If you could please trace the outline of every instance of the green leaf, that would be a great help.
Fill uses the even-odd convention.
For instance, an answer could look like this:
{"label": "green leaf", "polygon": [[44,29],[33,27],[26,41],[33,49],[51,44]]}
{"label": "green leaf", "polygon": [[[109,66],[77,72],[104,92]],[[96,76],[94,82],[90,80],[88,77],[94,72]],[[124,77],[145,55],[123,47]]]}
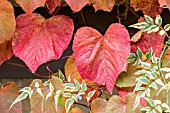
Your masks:
{"label": "green leaf", "polygon": [[50,81],[47,81],[43,83],[45,87],[46,86],[50,86]]}
{"label": "green leaf", "polygon": [[[55,105],[57,106],[59,101],[60,92],[62,92],[62,90],[57,90],[55,96],[54,97]],[[58,107],[56,107],[56,108],[57,108]]]}
{"label": "green leaf", "polygon": [[150,16],[144,15],[146,22],[148,22],[150,24],[154,25],[154,21],[153,20]]}
{"label": "green leaf", "polygon": [[15,100],[12,104],[9,109],[11,109],[13,105],[22,100],[26,98],[28,98],[26,97],[30,94],[27,92],[22,92]]}
{"label": "green leaf", "polygon": [[150,81],[147,79],[139,79],[139,82],[140,80],[143,84],[148,85],[150,84]]}
{"label": "green leaf", "polygon": [[164,84],[161,79],[158,79],[154,81],[156,82],[156,83],[162,86],[164,86]]}
{"label": "green leaf", "polygon": [[167,109],[167,110],[170,109],[170,108],[166,103],[162,103],[161,106]]}
{"label": "green leaf", "polygon": [[145,27],[142,29],[142,33],[143,32],[150,30],[151,25],[149,25]]}
{"label": "green leaf", "polygon": [[65,83],[64,85],[66,90],[67,87],[68,88],[75,89],[75,85],[72,83]]}
{"label": "green leaf", "polygon": [[49,92],[46,96],[45,100],[47,100],[51,95],[52,97],[53,92]]}
{"label": "green leaf", "polygon": [[166,24],[164,27],[165,32],[166,31],[169,31],[170,29],[170,24]]}
{"label": "green leaf", "polygon": [[135,91],[139,91],[137,90],[142,86],[142,82],[138,81],[134,89],[133,94]]}
{"label": "green leaf", "polygon": [[61,80],[65,80],[65,77],[63,73],[59,70],[59,77]]}
{"label": "green leaf", "polygon": [[146,69],[147,69],[151,68],[151,64],[149,63],[140,61],[140,65]]}
{"label": "green leaf", "polygon": [[147,71],[145,70],[140,70],[134,73],[136,75],[141,75],[147,73]]}
{"label": "green leaf", "polygon": [[155,23],[159,26],[163,25],[162,24],[162,19],[160,15],[157,15],[155,21]]}
{"label": "green leaf", "polygon": [[154,102],[155,101],[149,98],[145,98],[146,101],[153,107],[157,106],[156,105],[156,103]]}
{"label": "green leaf", "polygon": [[54,91],[54,88],[51,82],[50,83],[49,88],[51,92]]}
{"label": "green leaf", "polygon": [[128,56],[127,61],[134,62],[136,59],[137,58],[135,53],[131,53],[129,57]]}
{"label": "green leaf", "polygon": [[170,84],[167,84],[162,87],[161,88],[158,92],[157,95],[159,95],[159,93],[165,90],[169,90],[170,88]]}
{"label": "green leaf", "polygon": [[77,103],[78,101],[78,95],[74,94],[73,94],[71,98],[75,100]]}
{"label": "green leaf", "polygon": [[147,33],[149,34],[150,33],[159,31],[159,27],[155,25],[151,25],[150,28]]}
{"label": "green leaf", "polygon": [[78,95],[84,95],[85,93],[85,91],[81,90],[78,92]]}
{"label": "green leaf", "polygon": [[142,91],[138,92],[135,100],[134,109],[136,109],[140,102],[140,98],[145,96],[145,92],[140,92]]}
{"label": "green leaf", "polygon": [[140,48],[138,48],[137,53],[138,57],[141,58],[142,58],[143,54],[143,53]]}
{"label": "green leaf", "polygon": [[66,112],[67,113],[68,113],[70,109],[74,102],[75,101],[71,98],[67,99],[65,104]]}
{"label": "green leaf", "polygon": [[76,89],[79,90],[80,88],[80,84],[75,78],[74,80],[74,84],[76,85]]}
{"label": "green leaf", "polygon": [[150,92],[152,91],[148,88],[146,88],[145,92],[148,97],[150,97]]}
{"label": "green leaf", "polygon": [[155,89],[159,89],[158,88],[155,82],[153,82],[148,86]]}
{"label": "green leaf", "polygon": [[156,59],[155,54],[153,54],[152,59],[152,63],[157,63],[157,57]]}
{"label": "green leaf", "polygon": [[129,26],[129,27],[138,28],[136,29],[141,29],[149,25],[148,23],[144,22],[139,22],[141,23],[137,23]]}
{"label": "green leaf", "polygon": [[149,51],[149,52],[146,53],[146,58],[149,59],[150,59],[150,58],[152,55],[153,51],[152,46]]}
{"label": "green leaf", "polygon": [[159,32],[159,36],[160,34],[161,36],[167,33],[166,32],[165,30],[160,30]]}
{"label": "green leaf", "polygon": [[88,90],[87,89],[87,87],[85,81],[83,80],[81,85],[81,89],[84,91]]}
{"label": "green leaf", "polygon": [[25,87],[21,89],[20,88],[19,92],[28,92],[28,94],[31,90],[31,88],[29,87]]}
{"label": "green leaf", "polygon": [[66,97],[71,97],[73,95],[70,93],[64,93],[63,96]]}
{"label": "green leaf", "polygon": [[87,94],[86,98],[88,102],[89,101],[91,97],[95,94],[96,90],[92,91],[91,91]]}
{"label": "green leaf", "polygon": [[152,108],[148,106],[147,107],[143,107],[139,110],[144,111],[148,111],[152,110]]}

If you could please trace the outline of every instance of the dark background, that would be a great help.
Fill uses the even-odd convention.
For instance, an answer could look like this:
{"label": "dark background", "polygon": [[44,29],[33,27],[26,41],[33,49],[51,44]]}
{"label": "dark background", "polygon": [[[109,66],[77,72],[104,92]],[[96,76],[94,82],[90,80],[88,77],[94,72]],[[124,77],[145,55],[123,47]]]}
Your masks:
{"label": "dark background", "polygon": [[[13,56],[11,59],[3,63],[0,67],[0,78],[45,78],[39,76],[49,76],[49,72],[46,67],[48,66],[53,72],[55,72],[59,69],[64,72],[64,66],[68,56],[72,54],[72,44],[73,38],[69,46],[65,51],[60,59],[56,60],[50,61],[40,66],[36,73],[36,74],[31,73],[28,68],[29,67],[26,67],[24,62]],[[101,33],[104,34],[107,29],[111,23],[118,23],[119,21],[117,17],[118,16],[123,17],[117,14],[117,6],[115,6],[111,12],[109,12],[99,11],[95,12],[94,8],[90,6],[87,6],[82,9],[82,11],[77,13],[73,13],[69,7],[62,7],[57,14],[63,14],[68,16],[72,18],[74,22],[75,26],[74,33],[75,33],[77,29],[83,26],[88,26],[92,27],[96,29]],[[121,20],[121,23],[126,26],[129,31],[130,35],[132,36],[137,30],[132,28],[128,28],[129,25],[136,23],[139,17],[140,16],[142,16],[142,12],[140,11],[136,12],[139,16],[138,16],[134,15],[132,11],[128,11],[127,16],[127,17]],[[164,9],[161,15],[163,19],[163,25],[169,23],[170,23],[170,13],[168,9]],[[34,13],[38,13],[45,17],[46,18],[50,18],[52,15],[48,13],[46,8],[42,7],[40,7],[34,11]],[[14,7],[15,11],[15,15],[16,17],[24,12],[21,7]],[[123,13],[125,8],[124,9],[124,5],[119,7],[120,13]],[[83,17],[84,19],[86,21],[83,21]],[[24,66],[19,66],[22,65]]]}

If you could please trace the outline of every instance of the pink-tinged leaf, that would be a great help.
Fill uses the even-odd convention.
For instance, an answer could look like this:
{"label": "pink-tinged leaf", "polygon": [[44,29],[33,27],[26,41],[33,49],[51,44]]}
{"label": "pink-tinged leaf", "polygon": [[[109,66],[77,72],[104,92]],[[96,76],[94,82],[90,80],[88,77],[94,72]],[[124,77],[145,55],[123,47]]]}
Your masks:
{"label": "pink-tinged leaf", "polygon": [[48,9],[51,14],[53,13],[56,7],[60,6],[60,4],[61,0],[46,0],[46,2]]}
{"label": "pink-tinged leaf", "polygon": [[107,88],[111,93],[116,81],[116,79],[124,67],[126,58],[129,56],[130,50],[130,38],[128,32],[124,26],[118,23],[110,25],[110,26],[106,32],[104,36],[103,36],[96,30],[90,27],[83,27],[77,30],[77,31],[74,38],[73,47],[75,62],[78,70],[83,78],[87,78],[93,81],[103,85],[106,85]]}
{"label": "pink-tinged leaf", "polygon": [[5,61],[9,59],[13,56],[12,45],[12,41],[7,41],[1,44],[0,45],[0,65]]}
{"label": "pink-tinged leaf", "polygon": [[170,11],[170,0],[158,0],[159,3],[162,8],[164,5],[167,6]]}
{"label": "pink-tinged leaf", "polygon": [[9,109],[11,105],[14,101],[19,95],[19,90],[18,86],[14,83],[13,82],[9,82],[1,86],[0,93],[0,113],[22,113],[22,103],[20,102],[16,103],[11,109],[10,111]]}
{"label": "pink-tinged leaf", "polygon": [[24,15],[20,15],[17,19],[17,24],[15,36],[13,42],[13,49],[14,55],[18,57],[25,62],[32,72],[35,72],[39,66],[40,65],[50,60],[60,58],[63,52],[68,46],[72,37],[74,27],[72,19],[67,16],[62,15],[54,16],[49,19],[45,20],[41,15],[37,14],[31,14],[33,15],[26,14],[22,14]]}
{"label": "pink-tinged leaf", "polygon": [[44,6],[46,0],[16,0],[16,1],[22,8],[26,13],[30,14],[37,8],[41,6]]}
{"label": "pink-tinged leaf", "polygon": [[142,51],[142,52],[146,54],[152,46],[153,52],[153,54],[154,52],[156,56],[159,57],[162,51],[163,46],[165,37],[167,35],[159,35],[159,32],[155,32],[148,34],[146,33],[148,32],[143,32],[140,39],[136,42],[131,42],[131,50],[132,52],[136,52],[138,48],[139,47]]}
{"label": "pink-tinged leaf", "polygon": [[5,43],[3,42],[11,40],[13,36],[15,31],[16,23],[14,12],[13,5],[12,7],[11,3],[6,0],[0,0],[0,44]]}
{"label": "pink-tinged leaf", "polygon": [[65,1],[71,8],[73,12],[79,12],[88,2],[88,0],[65,0]]}
{"label": "pink-tinged leaf", "polygon": [[115,0],[89,0],[90,2],[91,4],[92,2],[94,9],[95,7],[95,11],[101,10],[110,12],[112,10],[115,3]]}

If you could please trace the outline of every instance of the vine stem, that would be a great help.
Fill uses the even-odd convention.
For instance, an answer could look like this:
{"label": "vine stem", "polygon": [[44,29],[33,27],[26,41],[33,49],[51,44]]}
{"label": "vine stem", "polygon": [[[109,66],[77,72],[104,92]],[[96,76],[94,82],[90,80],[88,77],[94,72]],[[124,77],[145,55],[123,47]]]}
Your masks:
{"label": "vine stem", "polygon": [[45,101],[44,96],[43,94],[42,99],[42,110],[41,108],[42,113],[44,113],[44,99]]}

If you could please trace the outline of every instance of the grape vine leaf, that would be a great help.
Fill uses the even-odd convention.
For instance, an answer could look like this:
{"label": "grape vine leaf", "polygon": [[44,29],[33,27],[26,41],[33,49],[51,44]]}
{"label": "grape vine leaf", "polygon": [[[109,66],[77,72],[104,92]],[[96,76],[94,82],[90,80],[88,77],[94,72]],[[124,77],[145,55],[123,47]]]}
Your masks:
{"label": "grape vine leaf", "polygon": [[157,32],[153,32],[149,34],[146,33],[148,32],[143,32],[141,38],[136,42],[131,42],[131,52],[136,52],[139,47],[145,55],[149,50],[152,46],[153,52],[154,54],[155,52],[155,56],[159,57],[161,54],[164,42],[165,36],[167,35],[159,35],[159,31]]}
{"label": "grape vine leaf", "polygon": [[5,61],[9,59],[13,56],[12,45],[12,41],[7,41],[1,44],[0,45],[0,65]]}
{"label": "grape vine leaf", "polygon": [[37,8],[41,6],[44,6],[46,0],[16,0],[16,3],[18,3],[26,13],[30,14]]}
{"label": "grape vine leaf", "polygon": [[167,6],[170,11],[170,0],[158,0],[159,3],[162,8],[164,5]]}
{"label": "grape vine leaf", "polygon": [[32,15],[26,14],[22,14],[24,15],[20,15],[17,19],[17,24],[15,36],[13,40],[13,49],[14,55],[18,57],[25,62],[32,72],[34,72],[37,70],[38,66],[48,61],[53,59],[57,59],[61,56],[63,52],[68,46],[72,37],[74,26],[72,19],[67,16],[61,15],[54,16],[46,20],[40,15],[38,14],[30,14]]}
{"label": "grape vine leaf", "polygon": [[110,12],[112,10],[115,3],[115,0],[89,0],[89,2],[93,4],[93,6],[95,9],[95,11],[101,10]]}
{"label": "grape vine leaf", "polygon": [[122,98],[116,95],[113,95],[109,100],[106,106],[106,113],[108,112],[109,113],[141,113],[140,109],[139,108],[139,107],[133,111],[133,108],[135,100],[136,95],[134,94],[128,94],[126,97],[126,101],[122,100]]}
{"label": "grape vine leaf", "polygon": [[17,85],[13,82],[9,82],[1,86],[0,93],[0,112],[3,113],[22,113],[22,104],[23,103],[19,102],[12,107],[10,111],[9,110],[10,107],[13,102],[17,97],[19,94],[19,89]]}
{"label": "grape vine leaf", "polygon": [[65,2],[69,5],[73,12],[79,12],[85,5],[89,3],[89,1],[87,0],[65,0]]}
{"label": "grape vine leaf", "polygon": [[56,7],[60,6],[60,4],[61,0],[46,0],[47,7],[50,13],[52,14],[54,11]]}
{"label": "grape vine leaf", "polygon": [[162,11],[163,10],[160,6],[157,0],[131,0],[130,3],[130,4],[134,9],[135,11],[142,10],[144,14],[149,16],[154,17],[157,15],[159,15]]}
{"label": "grape vine leaf", "polygon": [[88,78],[88,79],[98,83],[106,86],[110,93],[111,93],[116,81],[116,79],[124,67],[126,58],[129,56],[130,52],[130,38],[128,32],[124,26],[120,24],[116,23],[115,24],[111,24],[103,37],[97,30],[96,30],[90,27],[83,27],[77,30],[77,31],[74,38],[73,45],[74,56],[76,65],[78,70],[83,78]]}
{"label": "grape vine leaf", "polygon": [[91,106],[91,112],[89,113],[105,113],[106,105],[107,105],[107,101],[103,99],[99,98],[98,98],[94,100],[93,99]]}
{"label": "grape vine leaf", "polygon": [[[78,72],[75,62],[74,57],[72,54],[67,60],[67,61],[64,67],[65,71],[65,75],[68,81],[68,77],[70,76],[71,82],[74,83],[74,79],[75,79],[80,83],[82,83],[82,80],[84,80],[87,86],[89,86],[86,91],[84,95],[81,96],[86,100],[86,95],[87,97],[88,92],[92,91],[101,87],[101,85],[87,79],[83,79],[79,72]],[[90,102],[95,99],[99,97],[101,93],[101,91],[96,90],[95,94],[93,95],[89,101]]]}
{"label": "grape vine leaf", "polygon": [[13,5],[12,7],[11,3],[6,0],[0,0],[0,8],[1,6],[0,13],[0,44],[5,43],[3,42],[11,40],[13,36],[15,31],[16,23],[14,12]]}

